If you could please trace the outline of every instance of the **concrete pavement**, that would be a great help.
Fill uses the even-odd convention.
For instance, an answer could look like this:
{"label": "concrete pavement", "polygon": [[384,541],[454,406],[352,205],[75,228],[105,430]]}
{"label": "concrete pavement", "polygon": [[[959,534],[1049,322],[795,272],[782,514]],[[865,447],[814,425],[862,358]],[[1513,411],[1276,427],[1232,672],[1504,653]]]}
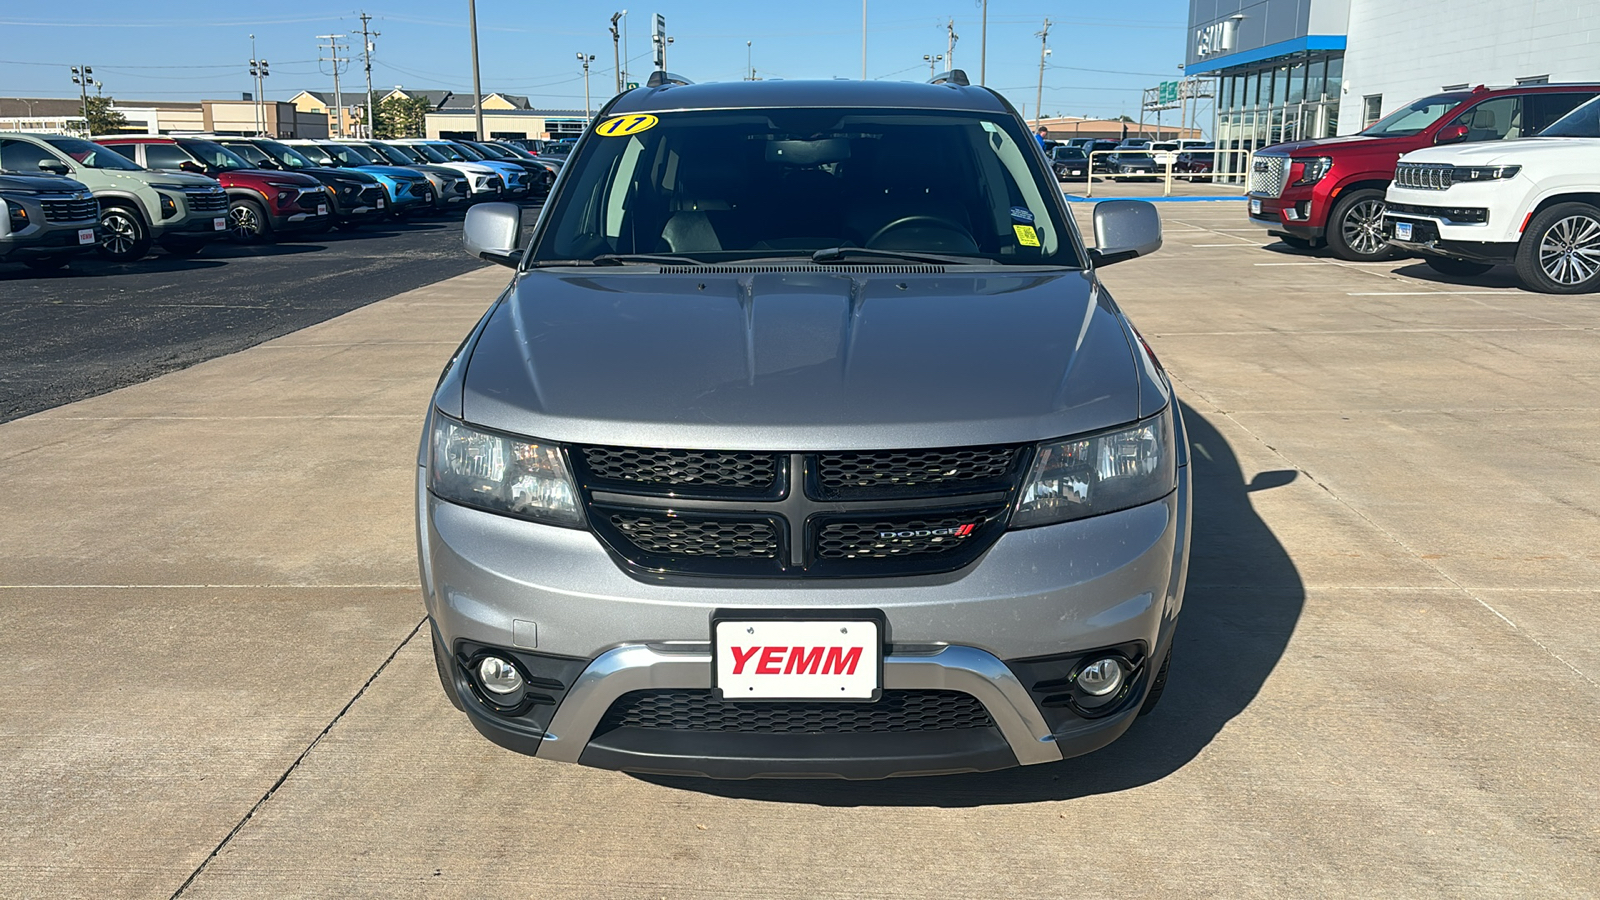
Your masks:
{"label": "concrete pavement", "polygon": [[1105,279],[1168,366],[1187,405],[1196,474],[1196,549],[1171,684],[1159,710],[1106,750],[1059,764],[985,775],[861,784],[644,779],[521,758],[481,739],[441,695],[421,623],[411,531],[411,473],[421,415],[441,364],[507,278],[493,267],[392,298],[249,350],[103,396],[0,425],[0,452],[9,485],[0,503],[0,787],[0,897],[1035,896],[1099,893],[1173,897],[1594,896],[1600,878],[1600,397],[1600,299],[1526,295],[1502,271],[1468,285],[1409,262],[1357,266],[1267,245],[1236,203],[1163,204],[1167,245],[1158,255],[1107,269]]}

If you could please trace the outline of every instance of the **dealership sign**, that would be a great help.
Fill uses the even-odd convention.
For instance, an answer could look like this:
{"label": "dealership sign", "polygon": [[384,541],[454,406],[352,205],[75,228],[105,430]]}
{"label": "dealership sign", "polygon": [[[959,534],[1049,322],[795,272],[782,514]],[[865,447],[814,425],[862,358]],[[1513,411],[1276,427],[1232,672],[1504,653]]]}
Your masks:
{"label": "dealership sign", "polygon": [[1232,50],[1237,21],[1231,18],[1197,29],[1195,51],[1197,57],[1203,57]]}

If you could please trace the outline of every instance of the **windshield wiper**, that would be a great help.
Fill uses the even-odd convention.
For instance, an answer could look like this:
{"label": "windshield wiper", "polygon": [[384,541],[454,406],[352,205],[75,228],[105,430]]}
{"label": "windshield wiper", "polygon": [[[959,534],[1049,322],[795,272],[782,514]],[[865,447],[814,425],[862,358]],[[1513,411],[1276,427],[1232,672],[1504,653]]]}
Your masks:
{"label": "windshield wiper", "polygon": [[651,264],[649,263],[670,264],[704,265],[701,260],[686,256],[667,254],[603,254],[593,258],[592,264],[600,265]]}
{"label": "windshield wiper", "polygon": [[810,257],[813,263],[843,262],[849,256],[862,256],[939,264],[976,264],[993,261],[983,257],[961,256],[919,252],[887,250],[843,246],[816,250]]}

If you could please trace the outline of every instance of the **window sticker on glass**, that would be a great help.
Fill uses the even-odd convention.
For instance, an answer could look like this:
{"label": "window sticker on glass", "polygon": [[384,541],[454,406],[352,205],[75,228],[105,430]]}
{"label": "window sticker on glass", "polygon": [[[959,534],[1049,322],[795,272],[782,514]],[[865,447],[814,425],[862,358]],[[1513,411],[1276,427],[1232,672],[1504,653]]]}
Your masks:
{"label": "window sticker on glass", "polygon": [[596,129],[596,133],[606,137],[617,137],[631,135],[646,131],[654,127],[659,121],[656,116],[645,114],[636,114],[615,117],[600,124]]}
{"label": "window sticker on glass", "polygon": [[1019,244],[1030,247],[1040,247],[1040,242],[1036,230],[1033,226],[1017,224],[1013,226]]}

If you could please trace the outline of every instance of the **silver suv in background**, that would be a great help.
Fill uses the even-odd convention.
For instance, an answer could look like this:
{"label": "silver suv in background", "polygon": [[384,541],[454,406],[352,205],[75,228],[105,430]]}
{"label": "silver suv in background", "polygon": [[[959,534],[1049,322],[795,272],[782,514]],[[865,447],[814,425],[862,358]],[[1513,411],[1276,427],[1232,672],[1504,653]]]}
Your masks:
{"label": "silver suv in background", "polygon": [[55,269],[67,264],[74,256],[94,250],[99,242],[99,206],[88,188],[80,182],[58,176],[20,176],[0,173],[0,262],[18,262],[39,270]]}
{"label": "silver suv in background", "polygon": [[1190,532],[1190,480],[1183,421],[1169,378],[1100,279],[1101,268],[1160,247],[1160,222],[1150,203],[1105,201],[1095,208],[1096,249],[1087,248],[1026,125],[1006,99],[953,71],[942,85],[831,81],[690,85],[660,77],[611,101],[579,144],[525,247],[517,205],[488,202],[467,212],[467,248],[516,272],[444,369],[424,425],[416,472],[416,524],[423,591],[439,676],[447,696],[490,741],[542,758],[624,770],[726,777],[878,777],[988,770],[1082,755],[1112,742],[1161,696],[1184,591]]}

